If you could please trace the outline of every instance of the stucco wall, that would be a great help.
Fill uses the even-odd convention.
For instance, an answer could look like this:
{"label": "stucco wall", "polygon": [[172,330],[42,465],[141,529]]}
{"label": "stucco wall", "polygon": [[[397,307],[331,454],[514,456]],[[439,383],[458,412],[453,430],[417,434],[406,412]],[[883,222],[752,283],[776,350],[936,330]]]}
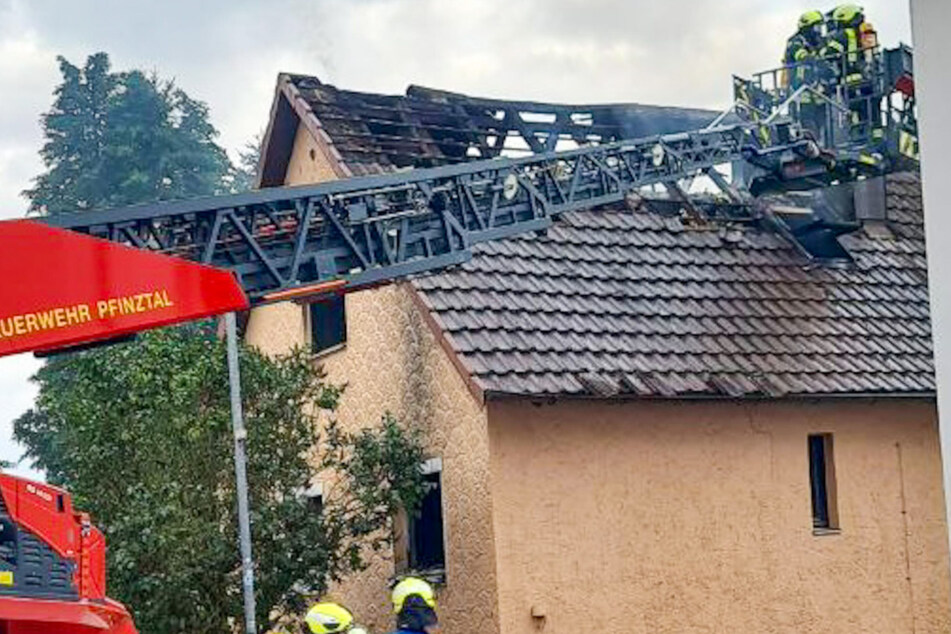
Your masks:
{"label": "stucco wall", "polygon": [[[378,422],[385,411],[390,411],[402,421],[422,427],[431,457],[442,457],[443,511],[446,536],[447,584],[439,592],[441,623],[446,634],[490,633],[498,630],[491,506],[488,487],[489,471],[488,436],[485,409],[471,394],[413,301],[412,289],[404,283],[352,294],[346,298],[347,340],[345,348],[314,360],[322,364],[331,382],[348,384],[337,416],[349,429]],[[350,577],[332,590],[332,597],[347,604],[372,631],[385,632],[394,625],[388,603],[388,583],[395,571],[392,552],[375,558],[367,571]],[[246,340],[269,354],[278,354],[306,341],[304,311],[298,304],[282,303],[252,310],[246,331]],[[324,153],[300,125],[287,172],[285,184],[296,185],[331,179],[334,174]]]}
{"label": "stucco wall", "polygon": [[[342,420],[356,425],[374,423],[388,409],[402,421],[422,427],[432,456],[442,457],[443,510],[446,536],[447,584],[440,591],[440,615],[445,633],[495,632],[496,614],[494,559],[491,508],[488,484],[489,461],[485,411],[475,400],[432,333],[412,299],[412,289],[402,284],[353,294],[347,297],[348,341],[345,349],[326,358],[324,367],[333,381],[347,380],[348,386],[339,414]],[[372,612],[372,624],[378,632],[391,623],[381,604],[389,596],[386,583],[394,568],[390,559],[339,588],[340,596],[363,611],[370,606],[381,606]]]}
{"label": "stucco wall", "polygon": [[335,179],[335,173],[326,155],[304,125],[298,125],[291,156],[285,176],[284,185],[301,185],[327,181]]}
{"label": "stucco wall", "polygon": [[[544,631],[563,633],[579,630],[609,632],[950,632],[948,560],[934,404],[914,401],[732,404],[695,404],[563,402],[538,406],[526,402],[504,401],[489,403],[493,500],[502,631],[506,634],[537,632],[543,623],[531,617],[532,606],[546,614]],[[833,432],[840,534],[816,536],[812,531],[806,435],[818,432]]]}

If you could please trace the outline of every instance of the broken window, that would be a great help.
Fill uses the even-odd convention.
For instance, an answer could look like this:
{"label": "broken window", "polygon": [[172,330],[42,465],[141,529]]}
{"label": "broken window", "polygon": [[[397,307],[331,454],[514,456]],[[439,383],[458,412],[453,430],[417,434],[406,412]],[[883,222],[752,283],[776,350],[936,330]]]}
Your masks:
{"label": "broken window", "polygon": [[315,515],[320,515],[323,511],[324,502],[323,493],[323,483],[318,483],[303,492],[303,497],[309,510]]}
{"label": "broken window", "polygon": [[444,531],[442,510],[441,459],[427,461],[423,469],[427,491],[415,516],[410,518],[408,527],[409,565],[413,570],[422,571],[444,570],[445,564]]}
{"label": "broken window", "polygon": [[319,353],[337,348],[346,342],[346,327],[345,304],[344,296],[340,295],[331,298],[311,303],[307,305],[308,325],[312,352]]}

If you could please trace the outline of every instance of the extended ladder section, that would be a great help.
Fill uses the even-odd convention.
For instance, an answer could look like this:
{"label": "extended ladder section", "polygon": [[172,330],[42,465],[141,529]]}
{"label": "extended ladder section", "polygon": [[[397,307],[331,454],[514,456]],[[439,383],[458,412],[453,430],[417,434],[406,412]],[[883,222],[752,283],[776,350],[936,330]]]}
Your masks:
{"label": "extended ladder section", "polygon": [[708,214],[728,215],[730,220],[750,220],[750,202],[715,167],[754,160],[764,175],[783,170],[789,162],[801,165],[804,174],[827,172],[814,142],[800,137],[794,124],[778,120],[769,125],[777,141],[763,146],[757,134],[760,126],[748,123],[512,159],[494,159],[300,187],[275,188],[243,194],[50,217],[45,222],[87,234],[234,270],[252,300],[258,303],[284,298],[289,290],[308,287],[351,290],[466,261],[474,244],[520,233],[546,230],[560,213],[620,201],[629,193],[655,184],[664,187],[696,220],[707,220],[703,210],[691,202],[679,183],[704,173],[722,191],[725,204],[708,207]]}

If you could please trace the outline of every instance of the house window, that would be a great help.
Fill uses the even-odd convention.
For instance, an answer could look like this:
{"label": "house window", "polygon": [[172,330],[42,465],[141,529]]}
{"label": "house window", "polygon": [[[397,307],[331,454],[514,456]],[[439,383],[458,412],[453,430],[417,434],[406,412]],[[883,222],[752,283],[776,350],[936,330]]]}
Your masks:
{"label": "house window", "polygon": [[809,470],[811,490],[813,525],[814,530],[833,530],[838,528],[838,520],[836,504],[836,495],[833,444],[832,434],[816,434],[808,436]]}
{"label": "house window", "polygon": [[307,319],[312,352],[319,353],[338,348],[346,342],[346,330],[345,301],[344,296],[340,295],[324,300],[307,304]]}
{"label": "house window", "polygon": [[433,459],[424,464],[423,469],[427,491],[415,516],[409,519],[408,544],[409,550],[408,563],[413,570],[420,571],[445,570],[445,556],[441,488],[441,460]]}
{"label": "house window", "polygon": [[316,515],[320,515],[323,510],[323,487],[322,483],[318,483],[305,491],[304,495],[308,508]]}

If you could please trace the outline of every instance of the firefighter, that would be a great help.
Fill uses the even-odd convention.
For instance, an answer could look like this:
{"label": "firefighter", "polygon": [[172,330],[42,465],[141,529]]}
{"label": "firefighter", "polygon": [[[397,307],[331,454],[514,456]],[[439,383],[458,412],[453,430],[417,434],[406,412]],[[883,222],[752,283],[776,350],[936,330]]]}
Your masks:
{"label": "firefighter", "polygon": [[[816,90],[821,90],[821,85],[818,81],[820,70],[819,66],[822,62],[820,55],[824,42],[824,16],[820,10],[810,10],[803,13],[798,20],[797,31],[787,42],[784,58],[783,85],[789,88],[790,94],[805,85],[810,85]],[[826,117],[826,102],[812,91],[806,91],[800,95],[798,111],[801,123],[821,141]]]}
{"label": "firefighter", "polygon": [[391,598],[396,619],[397,629],[393,634],[433,634],[438,631],[438,621],[436,613],[436,602],[435,593],[430,583],[415,577],[407,577],[398,582],[394,587],[391,594]]}
{"label": "firefighter", "polygon": [[354,617],[348,609],[339,604],[332,602],[320,602],[311,607],[304,619],[309,629],[312,634],[367,634],[366,630],[360,626],[354,624]]}
{"label": "firefighter", "polygon": [[823,43],[823,32],[824,18],[822,13],[818,10],[811,10],[803,13],[798,20],[797,32],[787,40],[784,62],[788,67],[816,56]]}
{"label": "firefighter", "polygon": [[880,104],[873,98],[876,60],[877,35],[871,24],[867,22],[863,8],[853,4],[843,4],[832,10],[828,17],[828,23],[830,28],[826,51],[838,57],[839,63],[840,80],[850,104],[853,134],[864,136],[869,133],[873,139],[880,139],[883,133],[880,118]]}

